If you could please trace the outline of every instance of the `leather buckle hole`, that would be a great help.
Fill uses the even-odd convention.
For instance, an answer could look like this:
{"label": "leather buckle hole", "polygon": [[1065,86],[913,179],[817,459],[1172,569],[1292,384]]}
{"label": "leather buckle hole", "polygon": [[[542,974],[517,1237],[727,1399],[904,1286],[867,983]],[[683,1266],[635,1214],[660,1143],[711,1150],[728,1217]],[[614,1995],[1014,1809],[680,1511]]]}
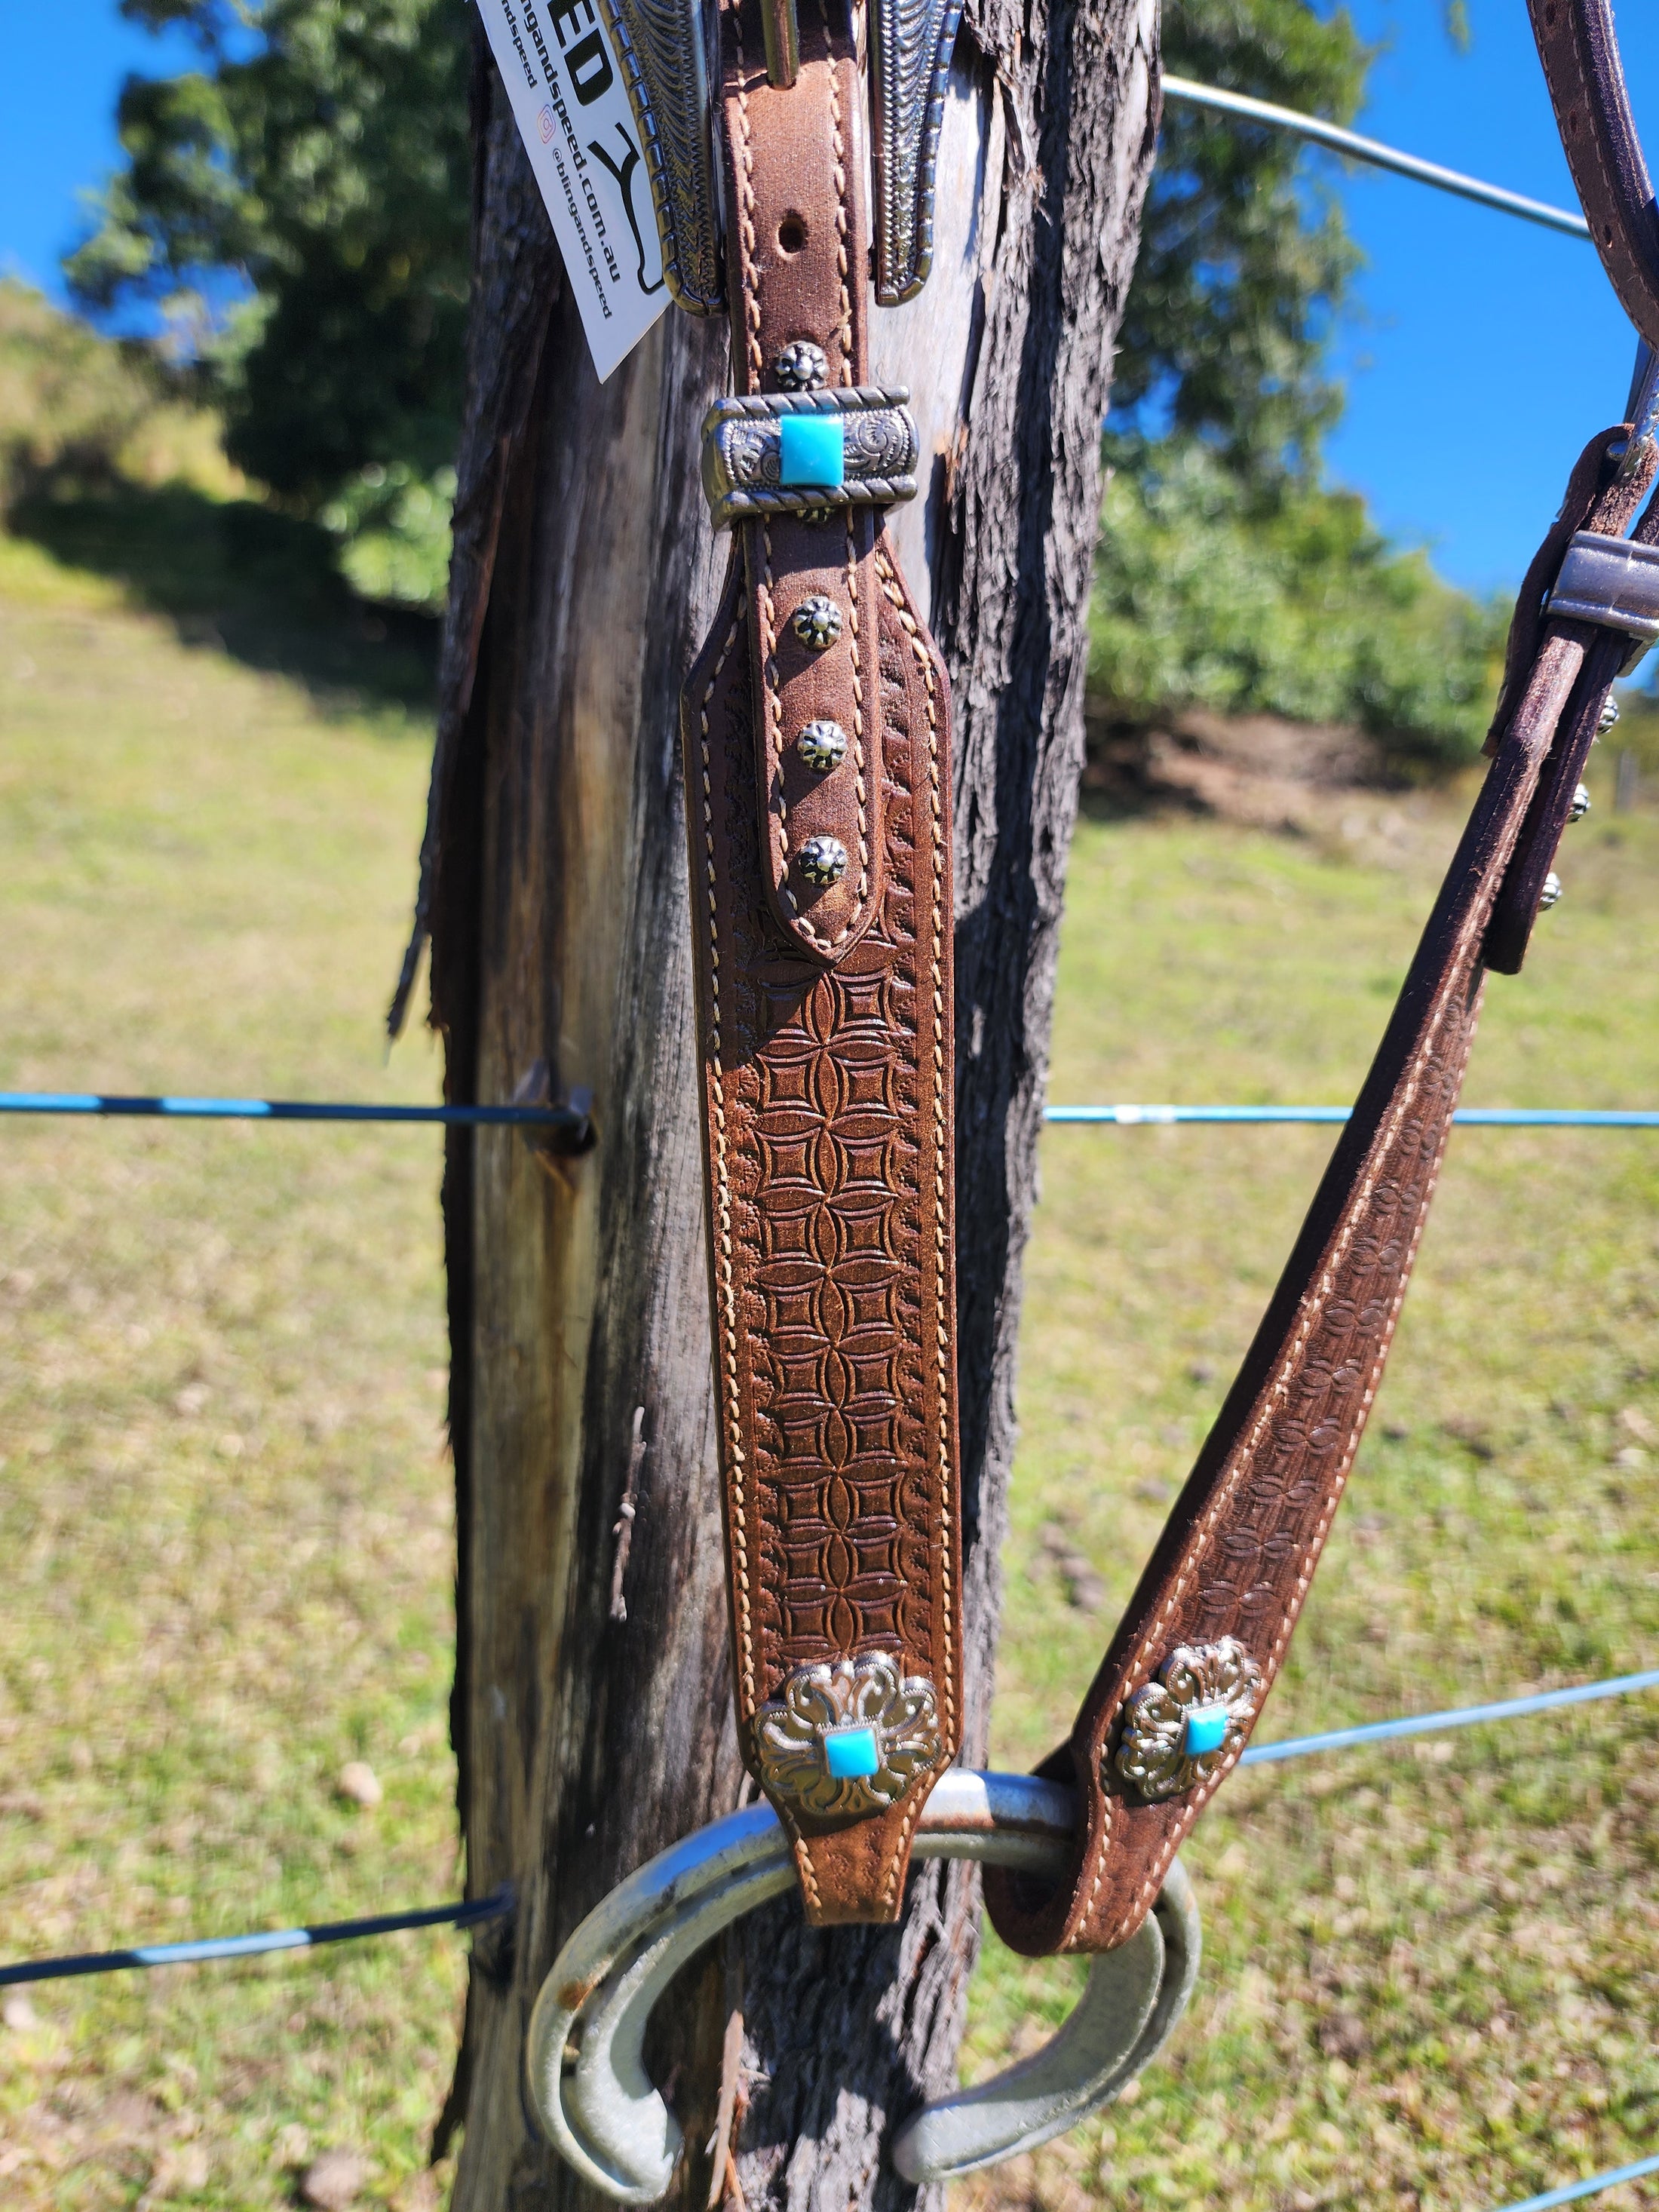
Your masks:
{"label": "leather buckle hole", "polygon": [[808,237],[808,227],[804,218],[797,212],[792,210],[786,213],[780,221],[777,231],[777,245],[781,252],[792,258],[805,247]]}

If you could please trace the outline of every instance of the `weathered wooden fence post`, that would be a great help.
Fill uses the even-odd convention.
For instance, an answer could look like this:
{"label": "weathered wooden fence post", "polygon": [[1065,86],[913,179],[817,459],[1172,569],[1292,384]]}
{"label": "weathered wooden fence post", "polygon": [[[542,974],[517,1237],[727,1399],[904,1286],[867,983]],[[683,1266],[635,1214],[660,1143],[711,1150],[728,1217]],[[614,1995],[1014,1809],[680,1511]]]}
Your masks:
{"label": "weathered wooden fence post", "polygon": [[[455,1735],[471,1892],[512,1881],[521,1903],[513,1938],[478,1943],[451,2112],[465,2130],[454,2203],[470,2212],[573,2203],[582,2191],[536,2136],[522,2091],[522,2034],[540,1980],[570,1928],[642,1858],[738,1802],[742,1778],[730,1717],[704,1260],[677,690],[712,613],[727,548],[713,538],[696,471],[701,418],[725,383],[726,327],[672,312],[605,386],[597,385],[536,190],[481,38],[476,84],[476,253],[468,398],[422,901],[451,1097],[502,1102],[539,1084],[591,1103],[598,1144],[581,1159],[551,1158],[507,1129],[452,1134],[445,1181],[459,1548]],[[940,153],[939,257],[920,301],[876,319],[874,375],[910,384],[924,436],[925,495],[895,518],[905,568],[949,664],[955,694],[959,1314],[969,1757],[981,1760],[997,1615],[1022,1252],[1032,1199],[1061,891],[1080,764],[1085,608],[1100,488],[1098,433],[1156,128],[1157,0],[969,0]],[[792,1899],[745,1924],[664,2012],[660,2063],[690,2145],[672,2200],[702,2212],[723,2037],[734,2008],[745,2033],[734,2166],[748,2205],[896,2205],[911,2194],[878,2157],[884,2124],[951,2075],[977,1933],[975,1880],[935,1863],[918,1869],[900,1929],[809,1934]]]}

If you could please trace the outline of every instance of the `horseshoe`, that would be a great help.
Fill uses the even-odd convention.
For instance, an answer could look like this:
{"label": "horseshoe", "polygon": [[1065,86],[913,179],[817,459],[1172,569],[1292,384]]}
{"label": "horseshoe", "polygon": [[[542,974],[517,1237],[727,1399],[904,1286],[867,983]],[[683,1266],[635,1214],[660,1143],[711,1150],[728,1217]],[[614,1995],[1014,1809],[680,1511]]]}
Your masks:
{"label": "horseshoe", "polygon": [[[787,1838],[770,1806],[763,1803],[735,1812],[671,1847],[618,1886],[572,1934],[545,1979],[532,2013],[526,2051],[528,2094],[546,2137],[590,2185],[620,2203],[651,2203],[668,2189],[683,2133],[645,2069],[641,2047],[652,2008],[683,1966],[724,1928],[795,1883]],[[1198,1972],[1202,1937],[1191,1886],[1178,1862],[1170,1867],[1158,1907],[1130,1943],[1093,1960],[1082,1997],[1064,2026],[1042,2050],[990,2081],[922,2106],[896,2129],[888,2149],[896,2171],[916,2185],[963,2174],[1042,2144],[1107,2103],[1164,2045],[1184,2010]],[[1030,1777],[953,1770],[941,1780],[921,1817],[915,1856],[971,1859],[1051,1879],[1064,1869],[1075,1814],[1071,1790]]]}

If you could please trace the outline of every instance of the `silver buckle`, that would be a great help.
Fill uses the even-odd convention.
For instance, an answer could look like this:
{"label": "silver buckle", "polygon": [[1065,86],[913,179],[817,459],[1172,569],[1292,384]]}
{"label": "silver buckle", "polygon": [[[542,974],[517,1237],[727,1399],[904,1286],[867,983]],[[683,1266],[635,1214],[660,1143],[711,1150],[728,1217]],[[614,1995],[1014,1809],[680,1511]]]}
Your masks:
{"label": "silver buckle", "polygon": [[[695,313],[712,313],[722,308],[720,202],[715,178],[709,44],[714,22],[700,0],[605,0],[646,159],[668,289],[678,304]],[[896,305],[921,291],[931,267],[933,243],[934,182],[944,102],[963,0],[869,0],[875,295],[882,306]],[[768,73],[776,85],[793,84],[799,64],[796,0],[764,0]]]}
{"label": "silver buckle", "polygon": [[1580,621],[1626,634],[1632,641],[1620,673],[1628,675],[1659,636],[1659,549],[1583,530],[1572,537],[1544,611],[1550,617]]}
{"label": "silver buckle", "polygon": [[875,290],[880,305],[895,306],[919,294],[930,271],[933,248],[934,182],[945,98],[963,0],[869,0],[869,28],[874,199]]}

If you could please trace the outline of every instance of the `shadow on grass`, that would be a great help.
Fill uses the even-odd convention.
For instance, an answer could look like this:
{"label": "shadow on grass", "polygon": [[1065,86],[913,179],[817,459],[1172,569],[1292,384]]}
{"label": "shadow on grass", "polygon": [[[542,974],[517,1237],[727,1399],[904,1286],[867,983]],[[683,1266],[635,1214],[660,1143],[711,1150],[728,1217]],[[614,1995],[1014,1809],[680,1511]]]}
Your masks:
{"label": "shadow on grass", "polygon": [[6,520],[13,534],[33,542],[62,563],[121,582],[137,605],[171,618],[183,642],[216,647],[248,666],[301,680],[326,709],[394,705],[423,716],[432,706],[439,626],[435,619],[404,609],[370,606],[357,599],[333,568],[333,543],[320,527],[246,500],[222,501],[177,483],[155,489],[125,486],[106,493],[33,497],[14,506]]}

